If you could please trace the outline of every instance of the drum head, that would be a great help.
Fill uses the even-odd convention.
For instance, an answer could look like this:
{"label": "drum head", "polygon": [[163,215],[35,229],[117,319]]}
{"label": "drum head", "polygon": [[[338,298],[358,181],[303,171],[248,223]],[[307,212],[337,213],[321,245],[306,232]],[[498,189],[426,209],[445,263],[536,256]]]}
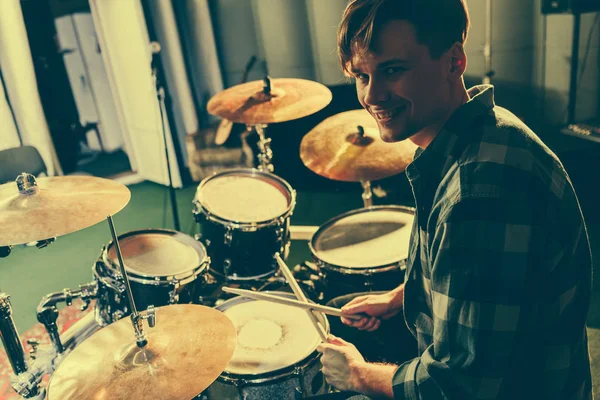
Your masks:
{"label": "drum head", "polygon": [[316,232],[311,241],[312,250],[315,256],[326,263],[336,266],[355,269],[377,268],[400,262],[408,257],[408,247],[414,216],[412,210],[403,207],[382,206],[352,211],[330,220]]}
{"label": "drum head", "polygon": [[294,365],[309,356],[316,348],[320,342],[320,337],[311,322],[305,310],[275,303],[259,300],[251,300],[240,303],[238,297],[228,302],[236,301],[238,304],[231,305],[227,302],[217,308],[223,308],[225,314],[233,323],[237,331],[237,344],[234,354],[225,371],[232,374],[251,375],[267,373]]}
{"label": "drum head", "polygon": [[271,174],[252,170],[236,170],[222,173],[209,178],[200,185],[197,192],[197,200],[208,212],[226,220],[238,222],[261,222],[275,219],[287,213],[292,207],[292,198],[291,189],[285,181]]}
{"label": "drum head", "polygon": [[[179,232],[168,230],[147,230],[129,232],[119,237],[119,244],[124,261],[126,272],[146,277],[158,277],[175,276],[192,272],[196,270],[202,265],[206,255],[203,245],[189,236]],[[111,242],[108,247],[108,256],[112,264],[118,268],[119,263],[114,244]]]}

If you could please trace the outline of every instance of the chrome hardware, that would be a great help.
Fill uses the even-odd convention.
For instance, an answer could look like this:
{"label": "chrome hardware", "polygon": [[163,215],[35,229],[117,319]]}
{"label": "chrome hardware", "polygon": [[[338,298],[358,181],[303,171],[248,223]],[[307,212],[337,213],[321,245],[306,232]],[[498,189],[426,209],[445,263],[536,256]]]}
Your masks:
{"label": "chrome hardware", "polygon": [[25,359],[24,349],[19,337],[12,315],[12,309],[10,303],[10,296],[4,293],[0,293],[0,336],[4,345],[8,357],[15,374],[20,374],[26,372],[28,368]]}
{"label": "chrome hardware", "polygon": [[38,347],[40,343],[38,340],[34,339],[28,339],[27,342],[31,347],[31,349],[29,352],[31,359],[35,359],[37,353]]}
{"label": "chrome hardware", "polygon": [[35,245],[38,249],[42,249],[53,243],[56,239],[57,238],[50,238],[46,239],[40,240],[35,243]]}
{"label": "chrome hardware", "polygon": [[64,347],[61,341],[56,322],[58,315],[58,310],[56,305],[63,302],[68,306],[72,304],[73,299],[81,299],[84,303],[82,310],[88,307],[91,300],[96,298],[98,289],[96,281],[90,283],[81,285],[79,290],[72,291],[67,288],[60,292],[51,293],[43,297],[37,307],[37,318],[39,322],[43,324],[58,355],[64,351]]}
{"label": "chrome hardware", "polygon": [[295,389],[295,393],[294,394],[296,399],[301,399],[305,396],[303,396],[305,390],[304,385],[304,368],[300,367],[301,366],[296,366],[294,369],[294,375],[296,375],[298,379],[298,385]]}
{"label": "chrome hardware", "polygon": [[142,319],[147,320],[149,328],[154,328],[156,325],[156,310],[154,306],[150,304],[147,309],[141,313],[142,315]]}
{"label": "chrome hardware", "polygon": [[276,237],[277,241],[283,241],[285,239],[284,236],[285,231],[283,227],[281,227],[276,230]]}
{"label": "chrome hardware", "polygon": [[126,308],[125,311],[119,310],[117,310],[112,313],[113,321],[116,321],[121,319],[125,316],[128,311]]}
{"label": "chrome hardware", "polygon": [[175,290],[170,290],[168,294],[169,294],[169,304],[176,304],[179,298],[179,296],[176,292]]}
{"label": "chrome hardware", "polygon": [[260,153],[259,152],[258,157],[260,164],[257,169],[260,171],[274,172],[274,167],[271,162],[273,156],[273,152],[270,146],[271,138],[266,138],[264,130],[268,125],[263,124],[259,124],[254,126],[255,129],[259,137],[258,145]]}
{"label": "chrome hardware", "polygon": [[228,276],[231,268],[231,263],[232,265],[231,259],[227,258],[223,260],[223,270],[226,276]]}
{"label": "chrome hardware", "polygon": [[25,195],[27,196],[36,194],[39,190],[35,176],[31,174],[23,172],[16,178],[16,182],[18,190],[21,195]]}
{"label": "chrome hardware", "polygon": [[370,181],[361,181],[362,187],[363,187],[363,191],[362,195],[364,207],[369,207],[373,205],[372,200],[373,192],[372,194],[371,183]]}
{"label": "chrome hardware", "polygon": [[73,305],[72,304],[72,295],[70,291],[70,289],[66,288],[63,290],[64,301],[67,306]]}
{"label": "chrome hardware", "polygon": [[232,233],[234,229],[233,226],[229,225],[226,227],[226,231],[224,237],[224,243],[226,246],[230,246],[232,242],[232,238],[233,234]]}

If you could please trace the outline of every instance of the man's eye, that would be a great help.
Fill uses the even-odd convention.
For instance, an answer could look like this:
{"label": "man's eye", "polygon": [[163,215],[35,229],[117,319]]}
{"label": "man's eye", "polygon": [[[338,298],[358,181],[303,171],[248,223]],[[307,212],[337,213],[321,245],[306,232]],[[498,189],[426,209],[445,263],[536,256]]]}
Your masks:
{"label": "man's eye", "polygon": [[384,71],[386,75],[391,76],[399,73],[405,71],[405,68],[399,67],[389,67],[388,69],[387,67]]}
{"label": "man's eye", "polygon": [[360,80],[358,81],[364,82],[368,81],[369,78],[368,75],[364,74],[356,74],[355,77],[355,79]]}

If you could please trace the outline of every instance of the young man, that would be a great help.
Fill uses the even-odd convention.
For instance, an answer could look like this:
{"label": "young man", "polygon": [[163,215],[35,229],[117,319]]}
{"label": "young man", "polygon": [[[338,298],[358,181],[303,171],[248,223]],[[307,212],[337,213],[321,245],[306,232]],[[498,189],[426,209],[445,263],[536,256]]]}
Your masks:
{"label": "young man", "polygon": [[346,9],[337,35],[341,67],[356,80],[358,99],[378,123],[381,136],[388,143],[408,139],[420,146],[406,172],[415,198],[416,212],[404,285],[387,294],[357,297],[342,309],[347,313],[365,313],[372,317],[356,322],[344,319],[343,323],[365,330],[377,330],[381,320],[402,311],[408,327],[417,340],[419,356],[398,366],[368,363],[352,344],[335,337],[320,346],[324,376],[337,389],[398,399],[591,399],[591,378],[585,326],[591,291],[591,255],[583,217],[571,183],[559,160],[526,125],[505,109],[494,105],[493,86],[483,85],[466,90],[462,77],[468,62],[463,48],[470,23],[465,0],[352,0]]}

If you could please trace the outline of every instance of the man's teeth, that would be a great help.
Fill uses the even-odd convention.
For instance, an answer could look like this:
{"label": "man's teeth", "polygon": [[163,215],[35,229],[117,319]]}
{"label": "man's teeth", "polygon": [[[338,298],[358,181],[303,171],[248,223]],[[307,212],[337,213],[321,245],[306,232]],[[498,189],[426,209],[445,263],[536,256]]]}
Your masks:
{"label": "man's teeth", "polygon": [[397,108],[390,111],[374,113],[379,120],[392,118],[394,116],[398,114],[401,109],[402,108]]}

